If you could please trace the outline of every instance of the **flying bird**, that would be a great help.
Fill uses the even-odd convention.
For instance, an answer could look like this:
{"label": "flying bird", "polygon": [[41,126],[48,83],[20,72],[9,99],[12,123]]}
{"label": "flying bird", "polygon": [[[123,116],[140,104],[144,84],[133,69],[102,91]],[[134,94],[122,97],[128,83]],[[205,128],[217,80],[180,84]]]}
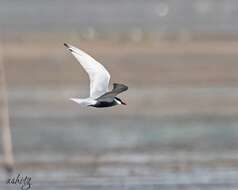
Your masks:
{"label": "flying bird", "polygon": [[127,86],[123,84],[115,83],[113,85],[113,89],[109,92],[108,89],[110,79],[110,75],[106,68],[92,57],[83,51],[71,45],[64,43],[64,45],[73,55],[79,62],[84,69],[88,73],[90,81],[90,96],[87,98],[71,98],[69,99],[77,103],[82,106],[90,106],[99,108],[115,106],[116,105],[125,105],[127,104],[120,99],[121,98],[115,97],[119,94],[129,89],[128,88]]}

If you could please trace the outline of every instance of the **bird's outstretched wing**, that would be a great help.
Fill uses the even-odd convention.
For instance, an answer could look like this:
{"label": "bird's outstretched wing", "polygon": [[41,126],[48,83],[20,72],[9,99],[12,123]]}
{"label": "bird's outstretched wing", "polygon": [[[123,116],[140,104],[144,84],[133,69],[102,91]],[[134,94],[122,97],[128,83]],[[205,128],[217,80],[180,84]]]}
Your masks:
{"label": "bird's outstretched wing", "polygon": [[128,87],[126,85],[122,84],[115,83],[114,82],[112,91],[106,93],[98,98],[96,99],[103,102],[112,102],[114,98],[115,97],[120,93],[124,92],[124,91],[128,90]]}
{"label": "bird's outstretched wing", "polygon": [[73,55],[80,63],[87,73],[88,73],[90,81],[90,97],[93,98],[97,98],[104,94],[108,91],[108,87],[110,78],[110,75],[103,65],[102,65],[89,55],[83,51],[71,45],[65,43],[64,45],[68,48]]}

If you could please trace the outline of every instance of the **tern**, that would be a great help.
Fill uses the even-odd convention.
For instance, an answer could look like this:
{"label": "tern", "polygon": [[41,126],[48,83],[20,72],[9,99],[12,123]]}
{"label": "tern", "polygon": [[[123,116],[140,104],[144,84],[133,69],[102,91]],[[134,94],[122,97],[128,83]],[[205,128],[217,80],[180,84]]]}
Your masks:
{"label": "tern", "polygon": [[81,65],[87,73],[89,75],[90,83],[90,96],[87,98],[71,98],[69,99],[73,101],[84,107],[90,106],[98,108],[109,107],[117,105],[125,105],[127,104],[120,99],[121,98],[115,97],[119,94],[129,89],[128,88],[127,86],[123,84],[115,83],[113,85],[113,89],[109,92],[108,89],[110,79],[110,75],[106,68],[92,57],[83,51],[71,45],[64,43],[64,45],[73,55]]}

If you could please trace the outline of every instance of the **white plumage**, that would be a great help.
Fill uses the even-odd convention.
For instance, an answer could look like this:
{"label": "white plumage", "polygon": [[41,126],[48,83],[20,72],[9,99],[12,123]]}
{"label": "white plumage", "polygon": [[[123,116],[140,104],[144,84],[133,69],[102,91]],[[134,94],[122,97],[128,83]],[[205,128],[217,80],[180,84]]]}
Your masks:
{"label": "white plumage", "polygon": [[110,75],[103,65],[102,65],[92,57],[83,51],[71,45],[66,45],[68,46],[68,48],[74,56],[79,62],[88,74],[89,75],[90,83],[90,98],[97,98],[102,95],[108,91],[108,87],[110,78]]}
{"label": "white plumage", "polygon": [[65,44],[64,44],[70,51],[73,55],[79,62],[84,69],[88,73],[90,81],[90,96],[87,98],[82,99],[80,98],[71,98],[69,99],[83,106],[104,107],[110,107],[112,106],[121,104],[126,105],[122,100],[115,96],[118,94],[128,89],[128,87],[122,84],[114,83],[113,86],[114,87],[112,91],[108,92],[109,81],[110,79],[110,75],[103,65],[102,65],[92,57],[83,51],[71,45]]}
{"label": "white plumage", "polygon": [[106,93],[108,90],[109,83],[110,79],[110,75],[103,65],[102,65],[92,57],[83,51],[71,45],[67,44],[65,44],[65,45],[79,62],[84,69],[88,73],[90,81],[90,95],[89,97],[84,99],[72,98],[70,100],[74,101],[84,106],[87,106],[96,102],[93,100],[95,99]]}

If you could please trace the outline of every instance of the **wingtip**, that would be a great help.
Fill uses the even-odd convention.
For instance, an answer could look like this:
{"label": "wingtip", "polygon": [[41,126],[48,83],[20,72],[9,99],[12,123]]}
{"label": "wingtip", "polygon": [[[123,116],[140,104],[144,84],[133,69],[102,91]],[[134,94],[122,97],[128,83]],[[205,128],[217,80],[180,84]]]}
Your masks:
{"label": "wingtip", "polygon": [[64,46],[67,48],[69,48],[69,45],[66,43],[64,43]]}
{"label": "wingtip", "polygon": [[73,51],[71,47],[69,47],[71,46],[66,43],[64,43],[64,45],[71,53]]}

